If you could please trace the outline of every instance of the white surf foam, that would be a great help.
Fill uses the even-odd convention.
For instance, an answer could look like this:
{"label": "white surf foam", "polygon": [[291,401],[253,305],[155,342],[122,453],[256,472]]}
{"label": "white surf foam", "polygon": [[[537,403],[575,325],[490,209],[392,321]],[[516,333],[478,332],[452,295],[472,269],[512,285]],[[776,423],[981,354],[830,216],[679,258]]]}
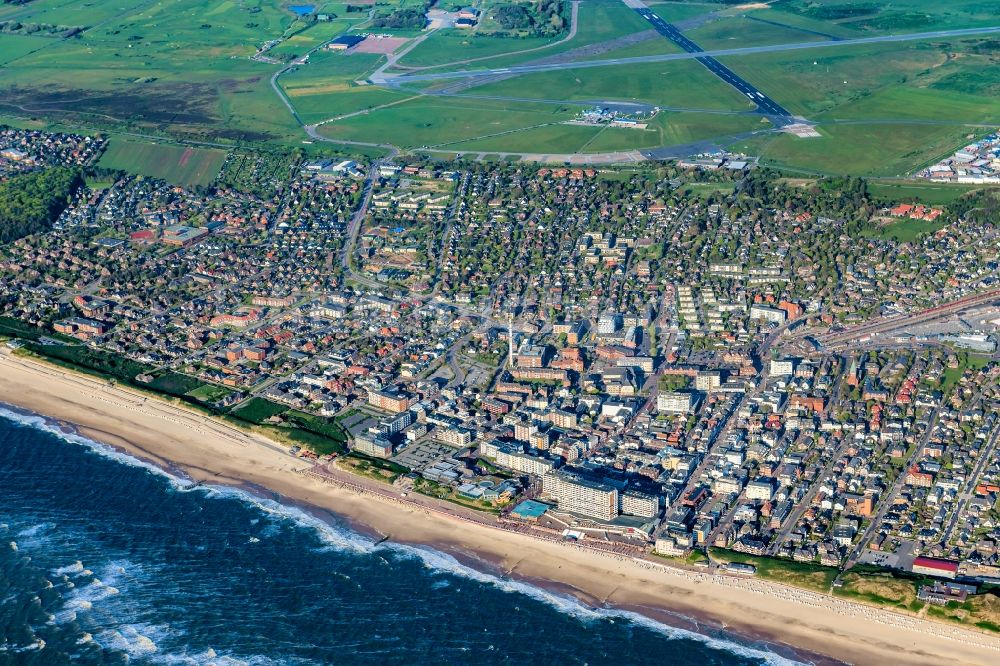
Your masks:
{"label": "white surf foam", "polygon": [[213,648],[209,648],[204,651],[192,654],[184,652],[169,654],[159,654],[149,661],[170,666],[269,666],[280,664],[287,666],[287,661],[276,661],[261,655],[257,655],[246,657],[240,657],[216,652]]}
{"label": "white surf foam", "polygon": [[[21,414],[0,406],[0,416],[22,425],[46,431],[72,443],[81,444],[101,455],[127,465],[139,467],[168,479],[178,489],[205,492],[208,497],[232,497],[248,503],[266,514],[315,531],[326,545],[334,550],[367,553],[380,549],[385,549],[421,560],[428,569],[443,574],[449,574],[496,587],[506,592],[523,594],[585,622],[623,619],[674,639],[685,639],[698,641],[710,647],[748,658],[761,660],[773,666],[793,666],[801,663],[773,653],[667,625],[635,612],[606,608],[589,608],[573,597],[557,594],[529,584],[501,578],[464,565],[448,554],[424,547],[410,546],[388,542],[377,545],[370,539],[349,529],[336,527],[299,508],[261,497],[244,490],[227,486],[195,485],[191,480],[181,478],[158,467],[78,434],[64,432],[41,417]],[[103,586],[102,599],[118,592],[115,588]],[[149,644],[139,639],[138,649],[147,649]],[[127,636],[118,632],[128,645],[132,645]],[[174,656],[183,660],[195,659],[191,656]],[[171,663],[207,663],[195,660]],[[88,593],[84,599],[94,602]],[[10,544],[16,551],[16,543]]]}
{"label": "white surf foam", "polygon": [[75,610],[88,610],[92,608],[95,603],[103,601],[111,597],[117,596],[121,593],[119,589],[96,578],[87,585],[82,587],[77,587],[69,597],[64,608],[72,608]]}
{"label": "white surf foam", "polygon": [[158,651],[157,639],[165,636],[167,632],[165,627],[138,624],[130,625],[125,624],[113,629],[101,631],[93,639],[104,648],[126,653],[130,659],[146,657]]}
{"label": "white surf foam", "polygon": [[130,466],[142,468],[150,472],[168,479],[174,487],[182,489],[193,486],[193,481],[168,472],[153,464],[142,460],[134,456],[121,452],[106,444],[86,437],[77,433],[65,431],[42,416],[26,414],[11,409],[0,402],[0,416],[19,425],[46,432],[68,442],[82,445],[94,452],[104,457]]}
{"label": "white surf foam", "polygon": [[52,571],[52,575],[57,576],[66,576],[72,574],[80,574],[85,570],[81,561],[78,560],[72,564],[57,568]]}
{"label": "white surf foam", "polygon": [[16,533],[16,536],[21,539],[29,539],[43,535],[56,527],[55,523],[47,522],[43,522],[27,528],[23,529]]}
{"label": "white surf foam", "polygon": [[609,608],[590,608],[571,596],[558,594],[530,584],[501,578],[464,565],[450,555],[424,547],[393,544],[392,549],[405,555],[419,559],[431,571],[442,574],[448,574],[490,585],[509,593],[521,594],[546,604],[585,623],[623,619],[673,639],[685,639],[698,641],[714,649],[723,650],[747,658],[758,659],[773,666],[795,666],[801,663],[773,653],[664,624],[635,612]]}
{"label": "white surf foam", "polygon": [[[371,551],[374,545],[372,540],[351,530],[333,525],[298,507],[284,504],[274,500],[264,498],[242,489],[230,487],[205,485],[198,488],[204,490],[209,497],[226,498],[234,498],[253,506],[270,517],[287,521],[300,527],[306,528],[314,531],[325,545],[336,550],[362,553]],[[275,536],[270,530],[264,529],[262,536]]]}

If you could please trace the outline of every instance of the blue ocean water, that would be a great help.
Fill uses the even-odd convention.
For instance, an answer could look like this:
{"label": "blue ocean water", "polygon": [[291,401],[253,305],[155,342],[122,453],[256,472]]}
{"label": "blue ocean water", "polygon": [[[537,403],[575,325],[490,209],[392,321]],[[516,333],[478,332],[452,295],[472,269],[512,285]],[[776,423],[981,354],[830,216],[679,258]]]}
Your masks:
{"label": "blue ocean water", "polygon": [[705,637],[621,611],[589,608],[570,598],[478,571],[434,550],[374,541],[337,523],[241,490],[198,486],[31,417],[0,408],[0,663],[49,664],[581,664],[731,665],[792,662],[774,653],[721,636]]}

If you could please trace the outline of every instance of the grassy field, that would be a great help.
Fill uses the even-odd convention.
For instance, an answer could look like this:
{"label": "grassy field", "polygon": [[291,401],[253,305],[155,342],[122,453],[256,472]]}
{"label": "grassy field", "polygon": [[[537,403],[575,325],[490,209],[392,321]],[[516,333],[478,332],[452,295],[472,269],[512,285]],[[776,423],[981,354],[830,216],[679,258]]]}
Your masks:
{"label": "grassy field", "polygon": [[0,40],[0,65],[7,65],[35,51],[49,46],[52,42],[52,38],[41,37],[37,36],[14,34],[4,34]]}
{"label": "grassy field", "polygon": [[[0,41],[0,113],[110,133],[130,131],[227,146],[302,147],[306,136],[269,83],[281,66],[249,59],[266,41],[283,40],[270,54],[285,62],[350,29],[362,30],[367,11],[347,12],[346,2],[323,2],[318,9],[337,15],[333,21],[312,23],[293,14],[281,3],[223,0],[121,0],[114,5],[33,0],[25,5],[0,5],[0,20],[86,28],[73,38],[6,33]],[[337,119],[323,127],[324,136],[334,140],[507,153],[612,152],[711,141],[731,144],[732,137],[767,128],[753,117],[706,114],[701,110],[746,111],[747,99],[692,60],[566,70],[518,76],[469,88],[467,94],[503,97],[511,101],[424,97],[363,83],[385,56],[318,51],[278,79],[290,102],[306,125]],[[952,150],[1000,116],[1000,63],[995,62],[996,40],[971,37],[955,40],[822,48],[723,59],[735,71],[790,110],[818,123],[822,138],[756,137],[740,144],[767,162],[795,170],[889,176],[907,173]],[[656,12],[673,22],[713,14],[688,32],[705,47],[811,41],[927,28],[975,26],[997,21],[988,0],[958,0],[948,3],[914,0],[904,8],[856,0],[777,0],[766,8],[707,2],[656,2]],[[557,56],[586,59],[669,53],[678,48],[660,36],[627,45],[620,38],[651,31],[648,23],[621,2],[581,3],[578,30],[573,39],[494,36],[459,30],[381,32],[430,36],[402,60],[404,66],[437,68],[502,67]],[[167,155],[171,148],[116,138],[101,164],[193,185],[209,183],[216,165],[211,151]],[[639,101],[667,109],[644,131],[561,126],[584,106],[609,101]],[[309,153],[361,151],[342,144],[315,142],[305,147]],[[415,0],[385,0],[381,12]],[[486,57],[480,64],[461,61]]]}
{"label": "grassy field", "polygon": [[[334,139],[363,140],[377,139],[405,147],[443,147],[504,132],[553,123],[571,118],[577,110],[571,107],[513,102],[493,102],[426,97],[321,126],[321,134]],[[521,148],[516,142],[512,141],[512,153]]]}
{"label": "grassy field", "polygon": [[219,400],[231,394],[231,390],[224,387],[209,384],[205,384],[197,388],[189,391],[185,395],[201,402],[211,403]]}
{"label": "grassy field", "polygon": [[126,140],[116,137],[111,140],[98,165],[110,169],[117,169],[131,173],[160,178],[169,182],[181,185],[208,185],[215,179],[226,157],[226,151],[218,149],[210,149]]}
{"label": "grassy field", "polygon": [[[679,189],[687,196],[695,196],[701,198],[706,198],[712,195],[731,195],[735,186],[731,183],[709,183],[685,183]],[[687,387],[688,382],[682,382],[681,388]],[[673,380],[678,382],[681,380]]]}
{"label": "grassy field", "polygon": [[541,153],[571,153],[579,151],[602,131],[600,127],[559,124],[553,124],[488,138],[480,139],[447,145],[449,149],[465,151],[500,152],[507,152],[513,147],[518,147],[524,151]]}
{"label": "grassy field", "polygon": [[725,5],[708,1],[704,2],[691,2],[672,0],[663,0],[661,1],[649,1],[645,3],[659,16],[669,22],[674,23],[701,16],[714,12],[723,11],[727,9]]}
{"label": "grassy field", "polygon": [[[547,46],[559,41],[559,37],[544,38],[540,37],[513,37],[485,36],[461,30],[440,30],[433,33],[416,48],[401,59],[400,64],[410,67],[433,67],[468,59],[490,58],[524,50]],[[548,53],[541,50],[536,57],[542,57]]]}
{"label": "grassy field", "polygon": [[227,0],[174,0],[155,4],[146,0],[124,0],[114,3],[73,3],[62,0],[35,0],[23,6],[3,8],[20,21],[89,27],[73,39],[48,38],[44,47],[16,60],[16,66],[0,69],[0,107],[18,113],[40,113],[50,118],[75,120],[110,127],[132,126],[191,138],[234,141],[277,141],[289,139],[296,127],[287,113],[281,113],[267,80],[276,67],[247,60],[258,45],[281,36],[293,23],[296,17],[276,4],[254,0],[238,3]]}
{"label": "grassy field", "polygon": [[253,397],[247,402],[231,412],[232,415],[238,418],[251,423],[258,424],[264,423],[270,418],[288,411],[288,407],[257,397]]}
{"label": "grassy field", "polygon": [[887,203],[912,202],[918,202],[930,205],[944,205],[952,202],[972,191],[983,188],[983,186],[945,183],[937,183],[914,181],[870,180],[868,184],[868,191],[876,198]]}
{"label": "grassy field", "polygon": [[186,375],[175,373],[167,373],[156,378],[148,384],[149,388],[164,393],[172,395],[186,395],[207,387],[205,384],[196,378]]}
{"label": "grassy field", "polygon": [[[745,12],[746,17],[760,21],[766,21],[779,24],[788,28],[800,31],[810,31],[843,38],[866,36],[865,32],[856,27],[839,23],[835,21],[826,21],[812,18],[808,16],[782,10],[783,4],[773,3],[767,8],[758,8]],[[797,39],[794,41],[809,41]],[[741,11],[738,15],[744,15]]]}
{"label": "grassy field", "polygon": [[356,83],[362,80],[383,61],[383,57],[375,54],[349,54],[327,51],[314,54],[307,65],[301,66],[281,77],[281,86],[305,123],[315,123],[342,115],[361,111],[408,98],[408,94]]}
{"label": "grassy field", "polygon": [[470,88],[469,92],[474,94],[592,102],[601,101],[637,101],[665,107],[722,110],[750,110],[749,104],[742,95],[719,80],[693,59],[672,62],[634,64],[626,67],[602,67],[544,72],[524,75],[504,81]]}
{"label": "grassy field", "polygon": [[793,26],[779,25],[758,21],[742,16],[738,16],[711,22],[685,33],[691,39],[704,49],[725,49],[750,46],[820,41],[826,38],[813,32],[803,31]]}
{"label": "grassy field", "polygon": [[589,153],[637,150],[660,146],[685,144],[705,138],[715,136],[720,132],[734,134],[761,126],[758,117],[719,115],[713,117],[714,122],[705,127],[700,124],[694,114],[661,112],[647,129],[633,129],[604,126],[591,126],[564,124],[559,123],[510,132],[496,136],[450,144],[447,148],[461,151],[555,153]]}
{"label": "grassy field", "polygon": [[874,120],[890,120],[903,123],[908,120],[939,121],[959,125],[963,123],[995,123],[1000,116],[1000,98],[977,94],[918,87],[891,86],[816,117],[821,120],[826,118],[863,121]]}
{"label": "grassy field", "polygon": [[872,124],[859,123],[855,124],[821,124],[816,126],[822,137],[802,139],[786,134],[758,137],[734,143],[732,149],[762,156],[764,162],[790,170],[808,173],[830,173],[896,177],[909,173],[962,144],[966,140],[967,130],[953,126],[899,123],[886,123]]}
{"label": "grassy field", "polygon": [[946,63],[947,55],[942,49],[910,44],[896,45],[872,45],[848,48],[838,47],[813,49],[808,51],[746,55],[741,57],[721,57],[721,61],[742,77],[751,82],[792,112],[810,117],[870,95],[874,91],[886,86],[900,84],[924,72]]}
{"label": "grassy field", "polygon": [[803,17],[848,29],[872,33],[888,32],[897,33],[972,27],[996,24],[996,6],[988,0],[950,0],[946,3],[935,0],[907,0],[903,2],[892,2],[878,3],[867,0],[780,0],[771,4],[773,9],[791,15]]}
{"label": "grassy field", "polygon": [[934,232],[944,227],[947,223],[943,221],[928,222],[921,220],[907,219],[898,221],[873,229],[866,231],[863,235],[870,237],[894,240],[898,242],[911,242],[925,234]]}
{"label": "grassy field", "polygon": [[[615,39],[649,29],[650,25],[632,10],[617,2],[583,3],[580,8],[577,35],[571,40],[562,43],[561,38],[542,40],[535,38],[488,38],[466,33],[456,36],[445,31],[436,33],[402,59],[400,64],[410,66],[434,66],[444,70],[474,67],[504,67],[528,62]],[[471,65],[463,65],[460,61],[480,55],[491,55],[490,59]],[[547,42],[552,47],[529,53],[517,53],[535,46],[544,46]],[[488,43],[480,44],[480,39],[497,40],[505,44],[505,49]]]}
{"label": "grassy field", "polygon": [[642,57],[680,52],[680,48],[670,41],[658,36],[649,39],[645,39],[636,43],[618,47],[610,50],[597,52],[591,55],[583,55],[578,60],[602,60],[620,58]]}
{"label": "grassy field", "polygon": [[815,564],[795,562],[790,560],[752,556],[725,549],[711,549],[710,554],[713,560],[724,562],[737,562],[750,564],[756,567],[758,577],[777,582],[828,593],[838,572],[837,568],[820,566]]}

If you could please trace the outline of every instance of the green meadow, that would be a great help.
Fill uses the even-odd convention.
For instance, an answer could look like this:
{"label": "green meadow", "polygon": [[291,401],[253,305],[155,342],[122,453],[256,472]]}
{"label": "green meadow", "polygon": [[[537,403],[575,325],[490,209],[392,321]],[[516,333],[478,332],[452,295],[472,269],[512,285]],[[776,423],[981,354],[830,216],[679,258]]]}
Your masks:
{"label": "green meadow", "polygon": [[[476,30],[379,29],[374,32],[422,40],[389,71],[442,71],[564,61],[565,69],[466,82],[456,79],[399,90],[370,84],[367,79],[386,62],[386,55],[324,50],[322,45],[339,34],[367,32],[369,8],[348,12],[346,2],[316,3],[329,22],[297,17],[285,4],[255,0],[33,0],[25,5],[0,5],[0,22],[14,19],[25,26],[61,26],[57,29],[19,28],[0,37],[0,115],[24,122],[114,134],[124,131],[165,137],[158,145],[116,139],[102,162],[139,173],[165,171],[171,180],[196,184],[208,180],[214,159],[147,158],[144,151],[187,150],[169,142],[173,139],[222,147],[259,145],[360,152],[365,149],[334,142],[389,144],[405,149],[493,153],[606,153],[711,142],[762,157],[762,161],[803,173],[849,173],[893,177],[912,172],[1000,122],[1000,63],[996,62],[998,39],[982,37],[814,48],[719,59],[787,109],[816,124],[821,137],[808,139],[773,132],[742,96],[694,60],[574,68],[571,62],[676,53],[679,47],[652,32],[648,23],[621,2],[580,3],[578,29],[547,37],[486,34],[498,26],[488,16]],[[687,21],[686,34],[705,48],[806,42],[903,32],[1000,24],[994,3],[978,0],[873,3],[868,0],[776,0],[763,7],[711,2],[651,2],[652,9],[670,21]],[[565,124],[590,105],[618,101],[638,102],[662,108],[645,130]],[[380,0],[376,13],[419,4],[416,0]],[[298,122],[318,125],[328,143],[309,139]],[[266,56],[276,62],[250,59],[259,48],[277,40]],[[271,85],[278,72],[276,84],[296,111],[295,118]],[[310,52],[308,63],[292,62]]]}
{"label": "green meadow", "polygon": [[742,94],[729,87],[693,59],[664,62],[564,70],[525,74],[518,77],[469,89],[470,94],[536,98],[587,102],[604,101],[624,101],[641,102],[666,107],[718,110],[747,111],[751,108]]}
{"label": "green meadow", "polygon": [[208,149],[157,143],[134,141],[113,137],[98,163],[100,167],[119,170],[131,173],[159,178],[175,184],[193,186],[204,186],[210,184],[217,176],[226,156],[226,151],[217,149]]}

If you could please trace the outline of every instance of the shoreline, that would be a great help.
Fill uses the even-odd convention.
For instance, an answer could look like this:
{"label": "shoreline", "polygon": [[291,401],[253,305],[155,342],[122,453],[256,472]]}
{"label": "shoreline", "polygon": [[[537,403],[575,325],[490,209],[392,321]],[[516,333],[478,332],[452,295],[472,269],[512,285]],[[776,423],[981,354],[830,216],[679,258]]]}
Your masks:
{"label": "shoreline", "polygon": [[587,607],[621,609],[679,629],[730,642],[721,632],[746,640],[748,650],[762,644],[782,657],[825,663],[930,663],[988,664],[1000,659],[1000,637],[926,620],[822,594],[756,579],[702,573],[648,560],[529,535],[465,517],[459,509],[435,507],[427,497],[404,501],[385,488],[337,469],[320,475],[311,463],[288,455],[285,449],[260,435],[244,432],[199,413],[42,362],[14,357],[0,350],[0,400],[74,429],[81,435],[127,453],[173,473],[179,471],[196,482],[236,487],[266,498],[273,494],[309,513],[328,512],[346,521],[354,530],[384,535],[396,544],[433,548],[481,571],[483,562],[507,578],[576,598]]}

